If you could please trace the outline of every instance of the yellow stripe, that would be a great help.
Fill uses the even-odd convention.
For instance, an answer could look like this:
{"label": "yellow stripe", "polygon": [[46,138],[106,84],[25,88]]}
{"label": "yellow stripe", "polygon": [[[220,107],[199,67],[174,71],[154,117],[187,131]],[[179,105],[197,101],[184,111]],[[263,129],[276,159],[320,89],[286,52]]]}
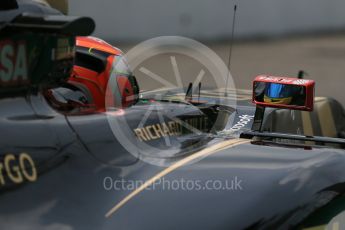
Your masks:
{"label": "yellow stripe", "polygon": [[49,3],[51,7],[56,9],[60,11],[64,14],[68,14],[69,5],[68,0],[42,0],[42,1],[46,2],[45,1]]}
{"label": "yellow stripe", "polygon": [[[311,114],[312,113],[303,111],[304,112],[301,112],[302,117],[303,129],[303,134],[309,136],[314,136],[314,133],[311,118]],[[313,144],[313,142],[305,142],[305,144],[309,145]]]}
{"label": "yellow stripe", "polygon": [[153,184],[158,180],[163,177],[169,174],[175,170],[199,158],[205,157],[217,152],[226,148],[233,147],[242,144],[250,142],[250,140],[238,139],[230,139],[232,140],[227,140],[195,153],[179,161],[167,168],[162,171],[147,181],[137,189],[135,190],[126,197],[109,211],[108,212],[105,216],[108,218],[112,215],[119,209],[141,192]]}
{"label": "yellow stripe", "polygon": [[323,226],[320,226],[308,228],[302,229],[305,230],[325,230],[327,226],[325,225],[321,225]]}
{"label": "yellow stripe", "polygon": [[315,100],[313,101],[317,102],[315,103],[323,101],[327,99],[326,97],[315,97]]}
{"label": "yellow stripe", "polygon": [[325,101],[319,101],[319,103],[320,104],[316,105],[322,108],[317,109],[320,123],[321,129],[323,136],[330,137],[336,137],[337,135],[337,133],[333,115],[331,107],[329,102],[327,100]]}
{"label": "yellow stripe", "polygon": [[302,112],[302,116],[303,130],[304,130],[303,134],[306,135],[310,136],[314,136],[313,128],[311,120],[311,116],[310,112]]}

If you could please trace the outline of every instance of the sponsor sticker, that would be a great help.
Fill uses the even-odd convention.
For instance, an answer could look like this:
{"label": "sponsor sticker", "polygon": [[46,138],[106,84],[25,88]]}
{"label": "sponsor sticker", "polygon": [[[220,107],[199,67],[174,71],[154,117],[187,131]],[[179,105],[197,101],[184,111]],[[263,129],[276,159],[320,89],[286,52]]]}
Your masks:
{"label": "sponsor sticker", "polygon": [[[180,136],[187,132],[186,131],[182,124],[180,122],[176,121],[171,121],[167,122],[164,122],[147,126],[140,128],[134,129],[134,132],[137,138],[142,142],[144,142],[158,139],[163,137],[167,137]],[[187,119],[183,121],[185,126],[187,125],[194,129],[196,129],[202,131],[206,130],[208,122],[208,121],[207,117],[199,117],[195,118]]]}
{"label": "sponsor sticker", "polygon": [[33,182],[37,180],[37,170],[34,162],[30,155],[26,153],[22,153],[17,156],[10,154],[5,155],[2,161],[0,161],[0,188],[6,185],[11,182],[15,184],[20,184],[26,182]]}
{"label": "sponsor sticker", "polygon": [[15,83],[19,81],[24,82],[28,80],[28,69],[27,54],[26,45],[24,41],[18,42],[19,43],[14,43],[10,41],[5,41],[0,44],[0,84],[10,84]]}

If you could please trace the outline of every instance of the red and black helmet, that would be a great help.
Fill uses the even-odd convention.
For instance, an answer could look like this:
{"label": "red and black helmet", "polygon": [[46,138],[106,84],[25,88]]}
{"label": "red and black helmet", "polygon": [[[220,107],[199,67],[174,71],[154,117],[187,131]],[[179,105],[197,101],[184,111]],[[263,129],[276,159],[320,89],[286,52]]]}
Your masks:
{"label": "red and black helmet", "polygon": [[[138,97],[139,89],[137,82],[130,69],[121,50],[114,47],[102,40],[94,37],[77,37],[76,42],[76,56],[72,74],[68,82],[82,90],[86,94],[89,99],[89,103],[93,105],[99,111],[105,111],[106,107],[105,102],[107,97],[112,97],[112,103],[115,107],[124,108],[128,107],[136,103]],[[109,91],[107,87],[111,87],[113,88]]]}

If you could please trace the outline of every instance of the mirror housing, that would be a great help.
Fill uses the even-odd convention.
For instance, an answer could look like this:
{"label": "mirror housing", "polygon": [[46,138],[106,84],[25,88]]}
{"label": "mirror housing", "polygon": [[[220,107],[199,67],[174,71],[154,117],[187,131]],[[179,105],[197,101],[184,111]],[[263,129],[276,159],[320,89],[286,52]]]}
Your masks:
{"label": "mirror housing", "polygon": [[279,77],[264,75],[258,75],[253,82],[253,103],[260,106],[265,107],[281,108],[295,110],[312,111],[314,106],[314,97],[315,81],[311,80],[294,78],[283,77]]}

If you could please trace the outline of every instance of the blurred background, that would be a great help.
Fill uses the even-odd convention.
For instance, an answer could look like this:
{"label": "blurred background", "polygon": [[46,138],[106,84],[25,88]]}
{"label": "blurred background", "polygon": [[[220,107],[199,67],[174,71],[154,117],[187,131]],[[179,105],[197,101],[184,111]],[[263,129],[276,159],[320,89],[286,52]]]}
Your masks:
{"label": "blurred background", "polygon": [[[235,38],[230,69],[238,89],[249,89],[253,78],[259,74],[265,74],[295,77],[300,70],[307,72],[306,78],[317,80],[317,96],[331,96],[337,99],[345,106],[345,98],[342,93],[345,83],[345,0],[262,0],[258,1],[246,0],[189,0],[183,1],[169,0],[70,0],[70,15],[87,15],[93,17],[98,25],[94,35],[103,39],[125,51],[137,44],[147,39],[159,36],[174,35],[189,37],[203,43],[212,49],[227,63],[229,54],[234,4],[238,5],[236,20]],[[181,76],[188,78],[188,72]],[[157,59],[157,66],[162,65]]]}

